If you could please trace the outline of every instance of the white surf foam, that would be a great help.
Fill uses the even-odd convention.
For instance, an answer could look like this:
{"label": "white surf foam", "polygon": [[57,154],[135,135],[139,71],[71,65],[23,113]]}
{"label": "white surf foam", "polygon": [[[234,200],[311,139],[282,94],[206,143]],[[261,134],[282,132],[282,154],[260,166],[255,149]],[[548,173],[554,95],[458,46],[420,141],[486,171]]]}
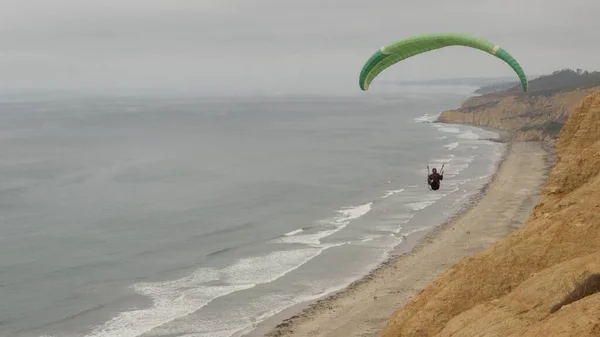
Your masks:
{"label": "white surf foam", "polygon": [[[95,328],[86,336],[93,337],[137,337],[174,320],[190,314],[200,309],[215,299],[232,293],[254,287],[258,284],[269,283],[298,268],[332,246],[272,252],[263,256],[243,258],[223,269],[201,269],[186,277],[173,281],[150,283],[139,283],[132,286],[137,293],[150,297],[153,301],[153,305],[149,308],[122,312],[104,324]],[[219,285],[210,285],[211,282],[219,282]]]}
{"label": "white surf foam", "polygon": [[432,205],[437,201],[446,195],[444,194],[434,193],[436,194],[428,194],[420,196],[419,197],[419,201],[411,202],[407,203],[406,206],[407,206],[414,211],[419,211],[424,209]]}
{"label": "white surf foam", "polygon": [[397,234],[398,233],[402,230],[402,227],[398,225],[387,225],[385,226],[379,226],[378,225],[377,230],[386,232],[395,233]]}
{"label": "white surf foam", "polygon": [[421,210],[425,208],[434,204],[436,200],[427,200],[429,201],[425,201],[410,203],[406,205],[415,211]]}
{"label": "white surf foam", "polygon": [[338,211],[338,216],[331,219],[322,221],[322,225],[330,228],[314,233],[309,233],[303,232],[303,234],[297,235],[281,237],[270,241],[276,243],[290,243],[312,245],[317,245],[321,244],[321,240],[339,231],[347,226],[350,222],[363,216],[371,210],[372,206],[372,202],[361,205],[347,208]]}
{"label": "white surf foam", "polygon": [[373,236],[368,236],[362,239],[360,239],[360,242],[369,242],[382,236],[380,235],[371,235]]}
{"label": "white surf foam", "polygon": [[289,232],[283,235],[288,236],[292,236],[296,234],[302,233],[305,230],[301,229],[297,229],[299,230],[296,230]]}
{"label": "white surf foam", "polygon": [[444,146],[445,147],[449,149],[447,150],[451,150],[457,148],[459,146],[459,142],[452,142],[454,143],[450,143]]}
{"label": "white surf foam", "polygon": [[470,131],[468,131],[457,136],[457,138],[466,139],[473,139],[475,140],[480,139],[480,136],[469,130]]}
{"label": "white surf foam", "polygon": [[439,126],[438,129],[440,131],[448,133],[459,133],[460,131],[457,127]]}
{"label": "white surf foam", "polygon": [[169,329],[157,331],[160,335],[174,335],[184,337],[225,337],[238,336],[249,333],[259,324],[269,318],[297,304],[317,299],[325,295],[342,289],[349,285],[354,279],[346,279],[338,285],[316,292],[309,290],[297,295],[270,294],[253,299],[241,307],[233,307],[222,315],[209,317],[200,317],[196,319],[191,323],[185,324],[179,324]]}
{"label": "white surf foam", "polygon": [[398,234],[399,232],[395,233],[389,233],[382,235],[372,236],[368,236],[354,243],[358,246],[361,246],[378,251],[381,253],[385,253],[402,242],[404,240],[403,236]]}
{"label": "white surf foam", "polygon": [[446,158],[435,159],[430,162],[432,163],[429,163],[430,166],[435,165],[450,164],[448,163],[452,162],[456,155],[452,154],[449,154],[444,157]]}
{"label": "white surf foam", "polygon": [[310,233],[299,235],[282,237],[274,240],[271,242],[278,243],[290,243],[312,245],[317,245],[322,244],[320,240],[329,236],[333,234],[342,229],[342,226],[338,227],[334,227],[333,229],[327,230],[319,231],[315,233]]}
{"label": "white surf foam", "polygon": [[430,123],[434,122],[437,118],[437,114],[436,116],[432,116],[428,114],[425,114],[421,116],[413,119],[415,122],[420,123]]}
{"label": "white surf foam", "polygon": [[398,193],[400,193],[404,191],[404,189],[401,189],[397,190],[390,190],[386,191],[386,193],[381,197],[385,199]]}
{"label": "white surf foam", "polygon": [[353,207],[349,207],[338,211],[342,216],[335,219],[335,223],[345,223],[351,220],[357,219],[365,215],[370,211],[372,206],[372,202],[370,202],[365,204]]}
{"label": "white surf foam", "polygon": [[469,167],[474,160],[476,156],[471,156],[469,157],[459,157],[455,158],[449,163],[445,165],[444,172],[445,174],[454,176],[459,174],[460,172]]}
{"label": "white surf foam", "polygon": [[452,154],[444,158],[433,160],[428,164],[431,168],[435,167],[439,171],[441,170],[441,166],[444,165],[444,181],[447,185],[449,182],[448,178],[451,178],[457,175],[462,171],[469,167],[470,167],[471,163],[475,160],[475,156],[463,157],[458,157]]}
{"label": "white surf foam", "polygon": [[378,225],[374,230],[379,231],[398,234],[401,231],[403,227],[401,226],[409,222],[415,215],[414,213],[401,213],[399,214],[387,215],[385,219],[390,222],[385,225]]}

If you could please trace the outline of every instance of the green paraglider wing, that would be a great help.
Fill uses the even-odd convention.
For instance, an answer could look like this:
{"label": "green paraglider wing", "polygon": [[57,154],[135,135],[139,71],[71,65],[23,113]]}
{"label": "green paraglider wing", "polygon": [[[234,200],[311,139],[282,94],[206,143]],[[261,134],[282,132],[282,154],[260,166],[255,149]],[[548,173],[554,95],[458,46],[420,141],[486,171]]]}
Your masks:
{"label": "green paraglider wing", "polygon": [[496,45],[486,40],[465,34],[451,33],[442,33],[440,34],[433,34],[419,35],[400,40],[384,46],[370,57],[363,67],[359,79],[359,86],[364,91],[368,90],[370,84],[377,75],[387,68],[396,63],[413,56],[426,52],[450,46],[462,46],[474,48],[486,52],[503,60],[515,71],[519,78],[523,89],[526,93],[528,85],[526,76],[523,70],[519,64],[507,51]]}

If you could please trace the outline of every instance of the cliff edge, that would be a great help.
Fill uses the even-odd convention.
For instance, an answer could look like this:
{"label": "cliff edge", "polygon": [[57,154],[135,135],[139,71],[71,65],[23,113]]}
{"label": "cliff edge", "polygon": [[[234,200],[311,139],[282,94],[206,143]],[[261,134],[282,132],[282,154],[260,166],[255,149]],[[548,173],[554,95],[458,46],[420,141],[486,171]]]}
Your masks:
{"label": "cliff edge", "polygon": [[468,99],[457,109],[445,111],[440,114],[438,121],[449,123],[469,124],[490,127],[509,132],[513,140],[521,141],[538,140],[550,141],[556,138],[560,129],[567,119],[568,115],[583,98],[600,89],[600,72],[583,72],[579,70],[575,71],[567,69],[534,79],[530,83],[530,89],[529,93],[523,93],[513,88],[505,89],[501,85],[498,90]]}
{"label": "cliff edge", "polygon": [[[556,145],[557,162],[541,193],[540,201],[523,227],[482,252],[466,258],[452,267],[420,292],[411,302],[394,314],[382,333],[382,337],[415,336],[469,336],[600,336],[600,192],[600,94],[599,90],[583,99],[571,113],[560,131]],[[580,89],[573,93],[555,93],[564,97],[564,105],[573,104],[576,99],[593,89]],[[501,123],[507,127],[512,124],[491,119],[489,123]],[[539,105],[545,104],[545,98],[540,98]],[[516,102],[516,98],[503,98]]]}

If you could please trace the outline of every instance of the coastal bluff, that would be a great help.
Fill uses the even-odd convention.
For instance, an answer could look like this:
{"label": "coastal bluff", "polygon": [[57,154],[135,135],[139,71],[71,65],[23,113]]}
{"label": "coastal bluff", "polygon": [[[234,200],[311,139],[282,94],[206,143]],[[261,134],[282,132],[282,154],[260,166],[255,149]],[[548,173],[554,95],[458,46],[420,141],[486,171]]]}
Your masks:
{"label": "coastal bluff", "polygon": [[546,91],[536,92],[529,94],[521,94],[502,92],[468,98],[458,109],[443,111],[437,121],[448,123],[466,124],[489,127],[509,132],[513,140],[522,141],[551,141],[557,136],[558,132],[568,117],[568,115],[583,98],[599,90],[600,86],[588,88],[581,88],[551,92]]}
{"label": "coastal bluff", "polygon": [[[486,95],[470,99],[459,109],[442,113],[440,120],[454,123],[459,122],[493,127],[511,132],[516,139],[547,139],[549,132],[544,129],[549,121],[565,121],[559,130],[555,145],[557,162],[544,186],[538,203],[523,226],[483,251],[462,259],[427,286],[407,304],[393,314],[382,332],[381,337],[468,336],[600,336],[600,91],[598,86],[581,89],[516,96],[508,93]],[[523,125],[538,126],[538,134],[522,129]]]}
{"label": "coastal bluff", "polygon": [[530,81],[528,92],[523,92],[518,84],[513,83],[495,84],[480,88],[475,92],[483,94],[468,99],[457,109],[443,111],[438,118],[438,122],[474,125],[493,128],[507,132],[512,140],[519,141],[545,141],[554,142],[562,126],[566,121],[570,112],[580,103],[583,98],[595,92],[600,90],[600,72],[590,72],[581,70],[563,69],[547,75],[538,77]]}

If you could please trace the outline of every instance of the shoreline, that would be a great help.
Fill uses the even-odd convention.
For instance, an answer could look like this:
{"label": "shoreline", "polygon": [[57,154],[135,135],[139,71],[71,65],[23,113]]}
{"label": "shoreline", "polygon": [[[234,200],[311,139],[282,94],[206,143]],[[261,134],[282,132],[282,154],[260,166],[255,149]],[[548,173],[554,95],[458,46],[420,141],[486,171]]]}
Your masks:
{"label": "shoreline", "polygon": [[437,119],[431,123],[438,124],[444,124],[455,125],[475,127],[484,130],[493,132],[498,133],[498,138],[483,138],[480,140],[486,140],[494,142],[503,143],[510,143],[514,141],[511,138],[511,132],[504,130],[499,129],[489,126],[485,125],[481,125],[464,122],[447,122],[439,120],[439,115]]}
{"label": "shoreline", "polygon": [[[391,314],[404,305],[425,286],[443,272],[462,258],[486,247],[468,248],[466,253],[450,261],[446,261],[426,275],[428,279],[418,278],[410,282],[404,277],[396,275],[403,270],[400,265],[410,264],[414,267],[426,262],[419,256],[433,246],[444,248],[448,239],[446,233],[456,234],[455,227],[461,227],[461,221],[471,213],[476,213],[481,202],[485,200],[491,187],[508,179],[515,175],[528,175],[514,168],[514,160],[535,161],[536,157],[522,155],[527,148],[539,157],[536,163],[529,163],[536,168],[534,175],[539,176],[532,189],[524,200],[537,197],[553,166],[555,160],[553,148],[545,142],[515,142],[506,139],[502,130],[490,129],[499,134],[498,138],[487,140],[506,143],[507,147],[492,176],[464,206],[439,225],[429,230],[410,236],[391,251],[389,257],[362,277],[336,291],[324,295],[316,299],[294,305],[256,325],[252,331],[234,335],[238,337],[280,336],[377,336],[387,322]],[[505,224],[501,235],[495,235],[493,240],[485,240],[488,245],[505,236],[522,225],[537,202],[535,201],[520,211],[525,215],[518,225],[512,222]],[[453,240],[461,246],[461,239],[473,238],[467,230]],[[344,324],[332,324],[332,320],[339,321]],[[397,277],[404,278],[399,282],[393,282]],[[374,317],[365,320],[364,314]],[[539,171],[540,164],[544,168],[543,173]],[[383,297],[388,304],[382,306]],[[437,259],[445,260],[446,256]],[[477,223],[470,227],[478,227]],[[369,308],[372,304],[375,308]]]}
{"label": "shoreline", "polygon": [[506,141],[502,132],[506,132],[505,131],[482,127],[483,130],[498,132],[498,137],[484,140],[506,143],[507,147],[495,167],[494,172],[489,179],[474,195],[469,198],[464,207],[459,209],[438,225],[430,229],[407,236],[404,241],[399,244],[390,251],[389,257],[362,276],[354,281],[338,290],[333,291],[311,300],[296,304],[270,317],[264,321],[256,325],[252,331],[244,333],[237,333],[232,337],[258,337],[262,336],[271,337],[287,336],[285,333],[281,334],[280,329],[289,327],[295,323],[294,320],[305,319],[311,319],[307,315],[307,311],[318,310],[320,305],[333,301],[365,283],[371,281],[374,275],[384,269],[388,268],[399,259],[414,252],[427,242],[433,239],[439,231],[450,225],[454,221],[473,208],[485,194],[488,187],[495,179],[502,165],[510,153],[512,146],[512,142]]}

